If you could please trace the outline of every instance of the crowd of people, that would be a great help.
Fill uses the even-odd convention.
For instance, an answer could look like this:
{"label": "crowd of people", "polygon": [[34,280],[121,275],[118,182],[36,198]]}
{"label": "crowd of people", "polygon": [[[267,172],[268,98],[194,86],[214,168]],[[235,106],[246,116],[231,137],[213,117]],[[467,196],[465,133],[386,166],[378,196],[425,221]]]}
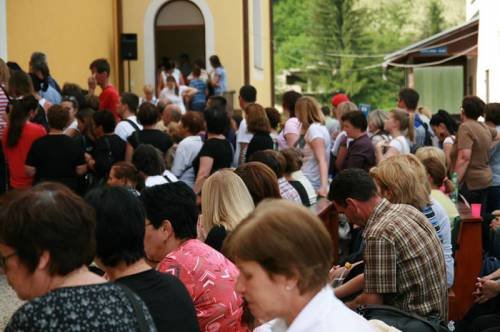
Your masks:
{"label": "crowd of people", "polygon": [[[456,207],[457,200],[480,205],[487,255],[500,258],[500,219],[493,219],[500,209],[500,103],[486,104],[477,96],[466,96],[461,103],[460,122],[443,109],[432,114],[419,105],[419,92],[407,87],[400,90],[393,110],[373,110],[366,116],[343,92],[332,96],[331,105],[322,107],[316,99],[290,90],[282,95],[282,112],[258,103],[258,92],[251,84],[240,87],[238,97],[241,113],[229,108],[223,93],[227,90],[227,75],[217,55],[210,56],[211,73],[200,60],[180,66],[165,60],[158,70],[158,87],[145,86],[143,97],[127,91],[120,94],[110,82],[111,67],[105,58],[91,62],[87,90],[72,82],[60,86],[50,74],[46,55],[38,52],[32,54],[28,72],[0,59],[0,176],[3,195],[0,199],[0,266],[19,298],[28,301],[12,317],[5,331],[93,330],[106,331],[328,331],[332,329],[360,331],[391,331],[391,327],[379,320],[367,320],[355,310],[362,305],[385,304],[444,328],[448,321],[448,293],[454,284],[453,234],[460,216]],[[500,328],[498,269],[478,278],[475,304],[457,328],[462,331]],[[340,250],[311,208],[319,201],[331,200],[345,229],[343,240],[349,243]],[[340,265],[334,265],[334,248],[340,251]]]}

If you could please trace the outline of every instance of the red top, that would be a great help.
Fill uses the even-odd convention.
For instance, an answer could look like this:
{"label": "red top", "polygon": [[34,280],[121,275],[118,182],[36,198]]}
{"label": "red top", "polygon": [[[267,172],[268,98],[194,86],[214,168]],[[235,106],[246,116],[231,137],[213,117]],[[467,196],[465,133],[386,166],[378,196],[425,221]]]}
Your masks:
{"label": "red top", "polygon": [[16,189],[22,189],[31,187],[33,182],[33,177],[26,175],[25,168],[25,162],[29,151],[33,142],[39,138],[46,135],[46,130],[40,125],[32,123],[28,121],[25,125],[21,134],[21,136],[17,144],[13,147],[7,147],[7,136],[9,128],[7,127],[2,136],[2,144],[9,169],[10,177],[10,186]]}
{"label": "red top", "polygon": [[105,110],[103,109],[109,110],[112,112],[115,117],[115,118],[119,122],[120,118],[117,113],[116,109],[120,98],[119,95],[118,91],[116,89],[113,85],[109,84],[104,88],[102,92],[99,96],[99,110]]}
{"label": "red top", "polygon": [[157,267],[158,271],[172,274],[179,278],[184,284],[192,298],[194,303],[201,331],[238,332],[247,330],[240,322],[243,311],[242,306],[243,300],[235,291],[235,285],[239,272],[235,265],[214,249],[199,240],[192,239],[185,242],[176,250],[168,254]]}

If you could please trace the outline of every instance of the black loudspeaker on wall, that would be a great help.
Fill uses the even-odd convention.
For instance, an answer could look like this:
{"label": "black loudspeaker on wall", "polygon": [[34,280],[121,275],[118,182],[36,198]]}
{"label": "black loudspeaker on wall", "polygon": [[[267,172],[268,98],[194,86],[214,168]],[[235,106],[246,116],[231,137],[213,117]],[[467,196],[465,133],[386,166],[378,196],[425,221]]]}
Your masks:
{"label": "black loudspeaker on wall", "polygon": [[124,33],[122,34],[121,35],[121,59],[124,60],[137,60],[137,34],[128,33]]}

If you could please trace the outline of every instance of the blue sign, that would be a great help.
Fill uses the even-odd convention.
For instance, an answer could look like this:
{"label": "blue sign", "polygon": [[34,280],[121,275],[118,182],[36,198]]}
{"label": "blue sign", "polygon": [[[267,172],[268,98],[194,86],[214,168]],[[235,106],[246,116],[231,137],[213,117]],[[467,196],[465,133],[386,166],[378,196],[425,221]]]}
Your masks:
{"label": "blue sign", "polygon": [[448,55],[447,46],[441,46],[443,47],[425,48],[420,50],[420,54],[423,55],[433,56],[438,55]]}
{"label": "blue sign", "polygon": [[371,111],[371,105],[369,104],[359,104],[358,106],[360,111],[366,116],[364,117],[367,117],[369,112]]}

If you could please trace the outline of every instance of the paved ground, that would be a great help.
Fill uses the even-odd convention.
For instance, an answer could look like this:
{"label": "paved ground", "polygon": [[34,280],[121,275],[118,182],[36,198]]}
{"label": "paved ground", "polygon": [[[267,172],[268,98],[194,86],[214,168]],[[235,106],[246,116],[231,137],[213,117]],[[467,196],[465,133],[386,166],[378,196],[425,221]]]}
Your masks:
{"label": "paved ground", "polygon": [[15,311],[22,303],[17,297],[15,293],[9,286],[6,280],[4,275],[0,275],[0,331],[3,331],[7,323],[12,315]]}

